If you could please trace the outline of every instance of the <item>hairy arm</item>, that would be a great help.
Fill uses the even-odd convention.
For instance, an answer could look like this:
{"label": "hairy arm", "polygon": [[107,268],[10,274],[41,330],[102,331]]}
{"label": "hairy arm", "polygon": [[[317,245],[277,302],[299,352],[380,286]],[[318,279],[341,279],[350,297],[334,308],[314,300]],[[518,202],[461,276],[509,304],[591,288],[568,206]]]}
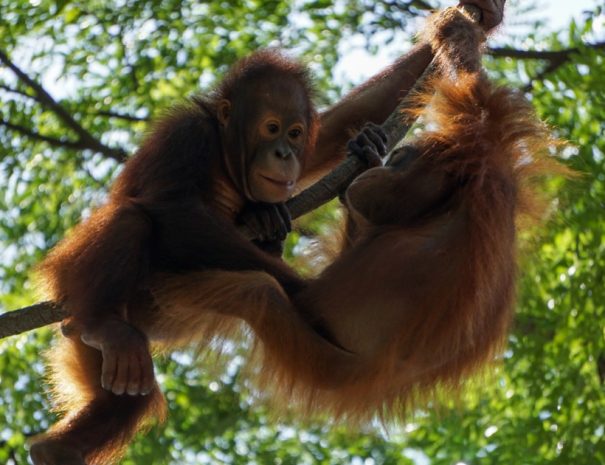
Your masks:
{"label": "hairy arm", "polygon": [[238,232],[234,225],[216,215],[200,201],[193,199],[182,199],[182,202],[156,202],[141,206],[148,211],[153,221],[155,234],[151,249],[153,267],[160,270],[168,271],[201,270],[215,269],[236,271],[251,270],[265,271],[272,276],[290,293],[302,288],[304,281],[282,261],[262,251]]}
{"label": "hairy arm", "polygon": [[143,199],[152,202],[185,195],[197,196],[195,182],[204,171],[207,138],[198,109],[194,106],[183,106],[157,123],[155,129],[143,143],[136,156],[130,160],[112,188],[108,203],[94,212],[90,218],[75,228],[70,237],[51,252],[41,268],[53,292],[52,298],[62,303],[72,316],[63,325],[64,334],[71,337],[79,337],[84,343],[101,351],[103,356],[102,386],[116,394],[127,393],[133,395],[149,393],[153,386],[153,368],[146,336],[127,322],[127,306],[139,289],[144,288],[151,271],[150,257],[155,230],[151,218],[139,205]]}
{"label": "hairy arm", "polygon": [[302,178],[299,182],[302,189],[339,163],[345,156],[345,146],[351,136],[351,130],[358,130],[367,122],[381,124],[395,108],[400,98],[404,97],[431,61],[432,57],[431,47],[427,44],[419,44],[408,53],[400,58],[393,64],[352,91],[340,101],[320,115],[320,129],[318,137],[316,150],[312,157],[307,163]]}
{"label": "hairy arm", "polygon": [[96,211],[90,218],[74,229],[70,237],[53,250],[42,264],[41,269],[53,289],[54,299],[63,302],[72,315],[73,323],[81,327],[89,326],[99,319],[112,317],[119,318],[123,317],[123,306],[142,277],[147,259],[147,249],[151,233],[151,223],[140,209],[132,205],[115,205],[111,203]]}
{"label": "hairy arm", "polygon": [[71,314],[70,318],[62,324],[65,336],[81,338],[84,343],[101,351],[103,355],[101,385],[117,395],[125,393],[135,395],[149,393],[153,386],[153,367],[146,336],[126,322],[126,304],[145,279],[148,268],[148,246],[151,235],[151,223],[144,213],[134,205],[127,203],[116,205],[111,203],[98,210],[86,221],[75,229],[71,238],[56,248],[42,265],[43,270],[55,289],[55,299],[61,301]]}
{"label": "hairy arm", "polygon": [[[320,126],[316,151],[307,163],[299,185],[301,191],[343,160],[346,154],[346,144],[351,135],[351,131],[357,131],[367,122],[382,124],[396,107],[399,100],[407,94],[432,60],[433,53],[428,43],[422,42],[413,47],[411,51],[397,59],[393,64],[354,89],[340,101],[320,115]],[[458,5],[474,5],[482,11],[481,25],[487,31],[492,30],[502,22],[505,0],[461,0]]]}

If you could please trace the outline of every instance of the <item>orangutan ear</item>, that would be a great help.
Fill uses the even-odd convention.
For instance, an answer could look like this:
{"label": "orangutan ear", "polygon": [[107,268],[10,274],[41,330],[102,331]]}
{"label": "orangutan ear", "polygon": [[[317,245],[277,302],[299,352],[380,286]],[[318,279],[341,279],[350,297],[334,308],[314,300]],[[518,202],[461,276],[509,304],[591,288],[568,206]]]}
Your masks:
{"label": "orangutan ear", "polygon": [[218,102],[217,107],[217,118],[219,122],[223,126],[227,126],[230,117],[231,111],[231,104],[229,100],[223,99]]}

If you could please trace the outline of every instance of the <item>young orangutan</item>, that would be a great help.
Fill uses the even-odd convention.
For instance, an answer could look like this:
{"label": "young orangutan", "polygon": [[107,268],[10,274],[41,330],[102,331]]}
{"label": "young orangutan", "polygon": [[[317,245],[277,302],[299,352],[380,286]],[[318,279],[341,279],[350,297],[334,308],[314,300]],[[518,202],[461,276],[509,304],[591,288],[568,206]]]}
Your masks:
{"label": "young orangutan", "polygon": [[[319,121],[311,101],[312,91],[306,68],[276,51],[259,51],[236,64],[212,94],[192,99],[190,103],[175,108],[155,126],[134,157],[130,159],[112,187],[108,202],[97,210],[50,253],[39,268],[54,299],[72,314],[62,329],[70,337],[68,361],[50,357],[66,385],[85,380],[90,385],[80,393],[72,393],[68,387],[59,394],[83,401],[82,408],[32,445],[32,458],[36,464],[80,464],[101,459],[94,454],[105,446],[111,450],[121,428],[127,435],[142,412],[163,411],[163,400],[155,383],[147,336],[131,322],[132,308],[149,299],[149,279],[157,272],[215,269],[236,270],[263,270],[276,277],[285,290],[294,291],[304,284],[280,259],[262,251],[283,239],[289,227],[289,218],[282,204],[289,198],[315,149]],[[379,160],[385,149],[379,131],[368,124],[357,137],[359,150],[349,152],[369,160]],[[235,226],[242,214],[262,239],[258,247],[240,234]],[[344,128],[338,133],[325,130],[323,136],[342,148],[333,155],[339,157],[348,136]],[[367,107],[363,100],[351,99],[358,106]],[[73,373],[65,367],[69,364],[78,368]]]}

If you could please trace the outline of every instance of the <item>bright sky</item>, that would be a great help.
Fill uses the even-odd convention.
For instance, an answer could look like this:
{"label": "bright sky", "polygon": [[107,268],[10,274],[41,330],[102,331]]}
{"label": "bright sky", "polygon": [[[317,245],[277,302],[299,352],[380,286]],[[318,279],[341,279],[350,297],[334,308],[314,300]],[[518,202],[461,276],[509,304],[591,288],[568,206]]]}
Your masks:
{"label": "bright sky", "polygon": [[[531,14],[520,17],[514,14],[514,7],[507,16],[499,34],[492,39],[492,43],[506,43],[506,36],[507,30],[512,31],[516,30],[518,23],[532,22],[536,20],[545,20],[546,26],[550,31],[564,31],[574,17],[579,23],[582,18],[582,11],[592,10],[600,4],[605,6],[604,0],[538,0],[534,3],[539,7]],[[401,43],[395,43],[390,47],[384,47],[375,55],[370,55],[363,49],[364,41],[360,36],[359,40],[348,41],[347,48],[342,48],[342,58],[335,70],[335,77],[337,82],[347,82],[360,83],[381,69],[387,66],[394,58],[402,52]],[[598,40],[605,40],[605,13],[601,16]],[[518,0],[514,3],[523,4],[525,0]],[[448,5],[455,5],[456,1],[450,1]],[[514,2],[509,0],[508,5]],[[404,37],[404,41],[410,37]]]}
{"label": "bright sky", "polygon": [[549,24],[555,30],[565,28],[569,23],[572,17],[575,18],[581,18],[581,14],[583,10],[591,10],[600,3],[605,6],[605,5],[597,0],[543,0],[539,3],[544,6],[541,8],[542,16],[548,18]]}

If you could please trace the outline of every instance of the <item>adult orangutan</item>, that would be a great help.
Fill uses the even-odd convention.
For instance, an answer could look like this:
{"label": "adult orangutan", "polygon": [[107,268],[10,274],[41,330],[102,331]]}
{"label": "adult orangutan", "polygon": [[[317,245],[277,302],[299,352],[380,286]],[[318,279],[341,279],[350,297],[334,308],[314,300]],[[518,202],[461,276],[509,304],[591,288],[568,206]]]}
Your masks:
{"label": "adult orangutan", "polygon": [[[350,129],[368,122],[381,122],[395,106],[398,94],[407,91],[430,57],[430,46],[421,46],[317,118],[310,97],[310,88],[305,69],[275,52],[259,52],[236,66],[211,95],[195,98],[188,104],[177,108],[160,121],[114,183],[107,203],[73,231],[70,237],[53,250],[41,267],[49,286],[52,299],[62,304],[72,315],[68,324],[70,339],[64,341],[51,360],[56,380],[56,402],[70,414],[33,444],[31,452],[35,465],[103,463],[114,458],[149,414],[163,415],[163,399],[154,381],[146,331],[153,331],[147,320],[157,314],[141,315],[141,308],[148,310],[149,286],[159,272],[181,272],[189,270],[258,270],[272,276],[286,292],[295,295],[307,284],[279,260],[243,239],[235,228],[235,222],[248,209],[257,210],[257,226],[270,242],[283,235],[288,220],[278,205],[290,196],[297,181],[306,182],[341,159]],[[357,139],[360,155],[374,160],[384,149],[379,133],[369,125]],[[485,27],[491,27],[490,17],[501,18],[502,2],[475,1],[484,8]],[[170,332],[153,336],[171,339]]]}

